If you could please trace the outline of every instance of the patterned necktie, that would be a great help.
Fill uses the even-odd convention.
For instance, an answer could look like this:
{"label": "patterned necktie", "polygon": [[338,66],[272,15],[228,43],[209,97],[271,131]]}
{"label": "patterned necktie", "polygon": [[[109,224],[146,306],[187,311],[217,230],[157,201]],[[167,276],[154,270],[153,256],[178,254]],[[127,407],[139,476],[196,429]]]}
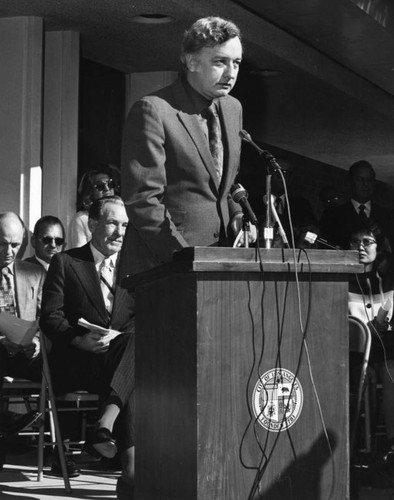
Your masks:
{"label": "patterned necktie", "polygon": [[113,277],[114,272],[110,259],[104,259],[101,265],[100,274],[101,289],[103,294],[104,300],[106,304],[107,310],[110,315],[112,309],[114,294],[114,290],[113,285],[114,275]]}
{"label": "patterned necktie", "polygon": [[220,122],[216,107],[213,102],[207,109],[207,120],[209,139],[209,148],[213,158],[218,181],[220,182],[222,177],[223,171],[223,146],[221,134]]}
{"label": "patterned necktie", "polygon": [[12,276],[10,276],[8,267],[1,268],[0,298],[0,311],[5,311],[13,315],[16,315],[14,296],[12,286]]}
{"label": "patterned necktie", "polygon": [[368,219],[366,213],[366,209],[365,205],[360,205],[359,208],[359,216],[360,220],[362,223],[366,223]]}

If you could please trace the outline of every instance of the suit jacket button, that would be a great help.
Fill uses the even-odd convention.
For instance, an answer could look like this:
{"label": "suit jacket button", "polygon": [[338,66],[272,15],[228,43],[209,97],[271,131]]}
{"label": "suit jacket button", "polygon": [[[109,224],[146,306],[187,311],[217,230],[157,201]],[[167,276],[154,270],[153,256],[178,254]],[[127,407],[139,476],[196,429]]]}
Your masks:
{"label": "suit jacket button", "polygon": [[219,232],[214,232],[213,236],[215,237],[213,238],[219,238]]}

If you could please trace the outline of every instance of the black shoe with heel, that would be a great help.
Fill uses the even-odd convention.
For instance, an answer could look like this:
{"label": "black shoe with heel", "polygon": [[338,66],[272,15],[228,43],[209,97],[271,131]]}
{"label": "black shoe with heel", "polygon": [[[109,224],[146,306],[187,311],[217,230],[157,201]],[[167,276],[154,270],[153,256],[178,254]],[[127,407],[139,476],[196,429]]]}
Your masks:
{"label": "black shoe with heel", "polygon": [[84,448],[85,451],[94,457],[103,456],[101,457],[111,458],[115,457],[117,451],[117,447],[116,442],[111,433],[107,428],[102,427],[98,427],[91,433],[86,442]]}

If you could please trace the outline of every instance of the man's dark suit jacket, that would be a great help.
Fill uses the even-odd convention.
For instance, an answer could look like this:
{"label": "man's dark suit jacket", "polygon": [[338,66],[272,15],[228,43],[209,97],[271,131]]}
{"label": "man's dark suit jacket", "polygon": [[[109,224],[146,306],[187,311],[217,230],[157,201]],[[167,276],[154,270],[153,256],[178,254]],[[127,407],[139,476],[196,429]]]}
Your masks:
{"label": "man's dark suit jacket", "polygon": [[[56,392],[62,393],[78,389],[84,389],[99,393],[102,401],[107,399],[112,388],[124,405],[116,422],[116,434],[122,451],[133,444],[133,411],[132,392],[134,388],[134,307],[131,295],[127,290],[116,285],[112,314],[110,319],[103,299],[100,282],[89,243],[82,247],[71,249],[53,256],[44,285],[40,325],[44,334],[52,341],[52,347],[49,358]],[[106,328],[110,327],[124,333],[113,340],[107,353],[95,354],[73,347],[70,342],[77,336],[86,333],[86,329],[77,325],[80,318]]]}
{"label": "man's dark suit jacket", "polygon": [[62,349],[70,344],[74,337],[86,333],[85,329],[77,324],[80,318],[106,328],[110,327],[116,330],[129,333],[134,331],[134,306],[131,294],[127,290],[116,284],[112,314],[109,320],[102,294],[98,275],[89,243],[82,247],[71,249],[53,256],[44,285],[42,311],[40,325],[44,333],[52,342],[52,354],[62,356]]}
{"label": "man's dark suit jacket", "polygon": [[217,99],[218,111],[220,117],[224,150],[223,179],[219,186],[212,156],[201,123],[201,117],[196,114],[195,106],[182,81],[178,80],[171,85],[135,103],[126,122],[123,141],[122,162],[122,193],[127,209],[129,224],[122,253],[126,273],[133,274],[172,260],[173,252],[188,246],[202,245],[207,246],[220,244],[226,240],[227,229],[233,215],[242,209],[232,201],[228,193],[239,169],[241,145],[239,134],[242,127],[242,108],[240,102],[231,96],[225,96]]}
{"label": "man's dark suit jacket", "polygon": [[[326,209],[322,215],[319,226],[321,234],[327,241],[340,247],[345,249],[349,248],[349,242],[351,234],[362,226],[359,216],[350,200],[345,203],[336,207]],[[370,220],[377,224],[381,230],[388,239],[390,243],[392,250],[394,250],[393,245],[392,231],[390,227],[388,215],[384,209],[372,202],[371,207]]]}

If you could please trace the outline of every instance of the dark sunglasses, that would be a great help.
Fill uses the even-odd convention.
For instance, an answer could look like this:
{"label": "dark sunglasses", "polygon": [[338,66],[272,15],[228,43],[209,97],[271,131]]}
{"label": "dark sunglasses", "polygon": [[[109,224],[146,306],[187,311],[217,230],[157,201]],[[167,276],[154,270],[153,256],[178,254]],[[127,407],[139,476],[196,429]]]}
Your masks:
{"label": "dark sunglasses", "polygon": [[108,189],[113,189],[116,187],[116,183],[111,179],[107,180],[109,181],[100,181],[93,185],[94,189],[98,190],[98,191],[102,192]]}
{"label": "dark sunglasses", "polygon": [[40,239],[44,245],[47,245],[52,243],[52,241],[55,241],[55,245],[57,246],[61,246],[64,245],[65,240],[62,238],[56,237],[58,238],[54,238],[47,236],[45,236]]}

